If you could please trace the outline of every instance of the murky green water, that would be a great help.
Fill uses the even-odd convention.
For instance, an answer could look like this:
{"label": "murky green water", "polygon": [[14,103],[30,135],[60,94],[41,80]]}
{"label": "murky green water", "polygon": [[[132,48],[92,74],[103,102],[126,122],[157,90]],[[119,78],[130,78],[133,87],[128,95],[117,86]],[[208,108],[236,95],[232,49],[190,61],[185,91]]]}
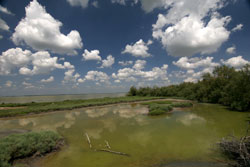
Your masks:
{"label": "murky green water", "polygon": [[99,94],[81,94],[63,95],[52,95],[34,96],[18,96],[4,97],[0,97],[0,103],[20,103],[37,102],[50,102],[67,100],[82,99],[100,98],[107,97],[116,97],[125,96],[126,93],[101,93]]}
{"label": "murky green water", "polygon": [[[216,105],[202,104],[196,105],[192,108],[184,109],[179,109],[168,115],[154,117],[150,117],[145,114],[149,111],[145,106],[137,105],[118,105],[94,108],[90,109],[79,109],[72,111],[65,111],[11,119],[0,120],[0,133],[5,134],[6,131],[31,130],[37,131],[42,130],[54,130],[60,133],[66,140],[68,144],[60,152],[47,156],[35,164],[44,167],[150,167],[154,166],[169,167],[205,167],[217,165],[209,162],[213,162],[219,156],[213,148],[215,143],[222,137],[232,133],[238,136],[244,134],[246,125],[246,119],[249,114],[227,111],[223,107]],[[105,148],[105,140],[107,140],[113,150],[130,154],[130,157],[103,152],[94,151],[90,149],[86,139],[85,132],[89,135],[93,146],[97,149],[101,149]]]}

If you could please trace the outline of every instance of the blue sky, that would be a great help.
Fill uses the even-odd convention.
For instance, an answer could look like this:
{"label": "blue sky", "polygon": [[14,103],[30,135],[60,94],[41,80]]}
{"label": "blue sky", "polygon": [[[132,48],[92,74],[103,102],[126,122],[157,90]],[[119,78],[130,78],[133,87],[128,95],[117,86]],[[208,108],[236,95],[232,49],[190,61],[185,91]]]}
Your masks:
{"label": "blue sky", "polygon": [[250,3],[246,0],[156,0],[152,1],[148,0],[62,0],[58,1],[44,0],[1,0],[0,5],[0,96],[25,95],[54,94],[98,93],[127,92],[130,86],[162,86],[184,82],[197,82],[204,73],[211,72],[214,67],[225,64],[239,69],[250,61],[249,51],[250,37],[250,24],[249,20],[250,12]]}

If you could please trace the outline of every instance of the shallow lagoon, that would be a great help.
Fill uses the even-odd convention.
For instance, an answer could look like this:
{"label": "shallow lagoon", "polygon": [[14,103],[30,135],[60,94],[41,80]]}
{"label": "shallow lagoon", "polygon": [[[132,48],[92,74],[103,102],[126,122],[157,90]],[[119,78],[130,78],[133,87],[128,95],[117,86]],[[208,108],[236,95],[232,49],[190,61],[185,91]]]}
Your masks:
{"label": "shallow lagoon", "polygon": [[[204,104],[196,104],[193,108],[178,109],[164,116],[150,117],[146,115],[148,111],[146,107],[138,104],[121,104],[102,107],[86,108],[69,111],[63,111],[37,115],[0,120],[0,136],[6,135],[6,132],[22,132],[26,130],[32,130],[36,131],[43,130],[53,130],[58,132],[66,139],[67,145],[59,152],[51,154],[36,162],[34,165],[44,167],[67,167],[71,166],[76,167],[149,167],[153,166],[170,167],[196,167],[218,166],[218,164],[214,164],[215,159],[221,156],[216,152],[214,144],[221,138],[230,134],[234,134],[238,136],[243,135],[245,131],[246,123],[247,113],[234,112],[226,110],[224,107],[218,105]],[[99,149],[105,148],[105,140],[107,140],[113,150],[130,154],[129,157],[91,150],[86,140],[85,131],[89,135],[94,148]]]}

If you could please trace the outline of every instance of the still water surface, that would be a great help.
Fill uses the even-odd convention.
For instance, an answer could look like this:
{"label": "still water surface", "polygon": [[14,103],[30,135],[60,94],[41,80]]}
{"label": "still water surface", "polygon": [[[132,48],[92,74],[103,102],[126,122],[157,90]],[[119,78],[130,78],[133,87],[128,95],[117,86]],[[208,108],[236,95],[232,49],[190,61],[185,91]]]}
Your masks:
{"label": "still water surface", "polygon": [[[178,109],[171,113],[163,116],[151,117],[147,116],[148,109],[144,106],[137,104],[122,104],[118,105],[92,108],[79,109],[71,111],[63,111],[39,115],[0,120],[0,133],[4,134],[8,131],[19,131],[30,130],[34,131],[45,130],[53,130],[58,132],[66,139],[67,145],[59,152],[50,155],[35,163],[36,166],[45,167],[150,167],[154,166],[161,167],[208,167],[218,165],[213,163],[215,158],[220,158],[220,156],[215,150],[214,144],[222,137],[233,133],[238,136],[244,134],[246,125],[245,121],[248,115],[244,113],[228,111],[222,107],[217,105],[203,104],[196,104],[193,108]],[[113,150],[130,154],[130,157],[122,156],[104,152],[94,151],[90,149],[86,139],[85,132],[89,135],[94,149],[101,149],[105,148],[105,140],[107,140]]]}

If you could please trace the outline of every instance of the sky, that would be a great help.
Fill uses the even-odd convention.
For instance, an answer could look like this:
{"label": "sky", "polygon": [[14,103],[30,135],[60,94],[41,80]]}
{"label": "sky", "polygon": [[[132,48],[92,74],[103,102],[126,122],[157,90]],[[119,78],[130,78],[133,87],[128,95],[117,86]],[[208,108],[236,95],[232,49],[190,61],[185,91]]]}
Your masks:
{"label": "sky", "polygon": [[0,0],[0,96],[40,95],[57,94],[104,93],[127,92],[131,86],[141,87],[150,86],[164,86],[186,82],[197,82],[206,73],[211,73],[216,66],[225,65],[239,69],[250,62],[250,1],[246,0],[59,0],[55,1],[49,0]]}

